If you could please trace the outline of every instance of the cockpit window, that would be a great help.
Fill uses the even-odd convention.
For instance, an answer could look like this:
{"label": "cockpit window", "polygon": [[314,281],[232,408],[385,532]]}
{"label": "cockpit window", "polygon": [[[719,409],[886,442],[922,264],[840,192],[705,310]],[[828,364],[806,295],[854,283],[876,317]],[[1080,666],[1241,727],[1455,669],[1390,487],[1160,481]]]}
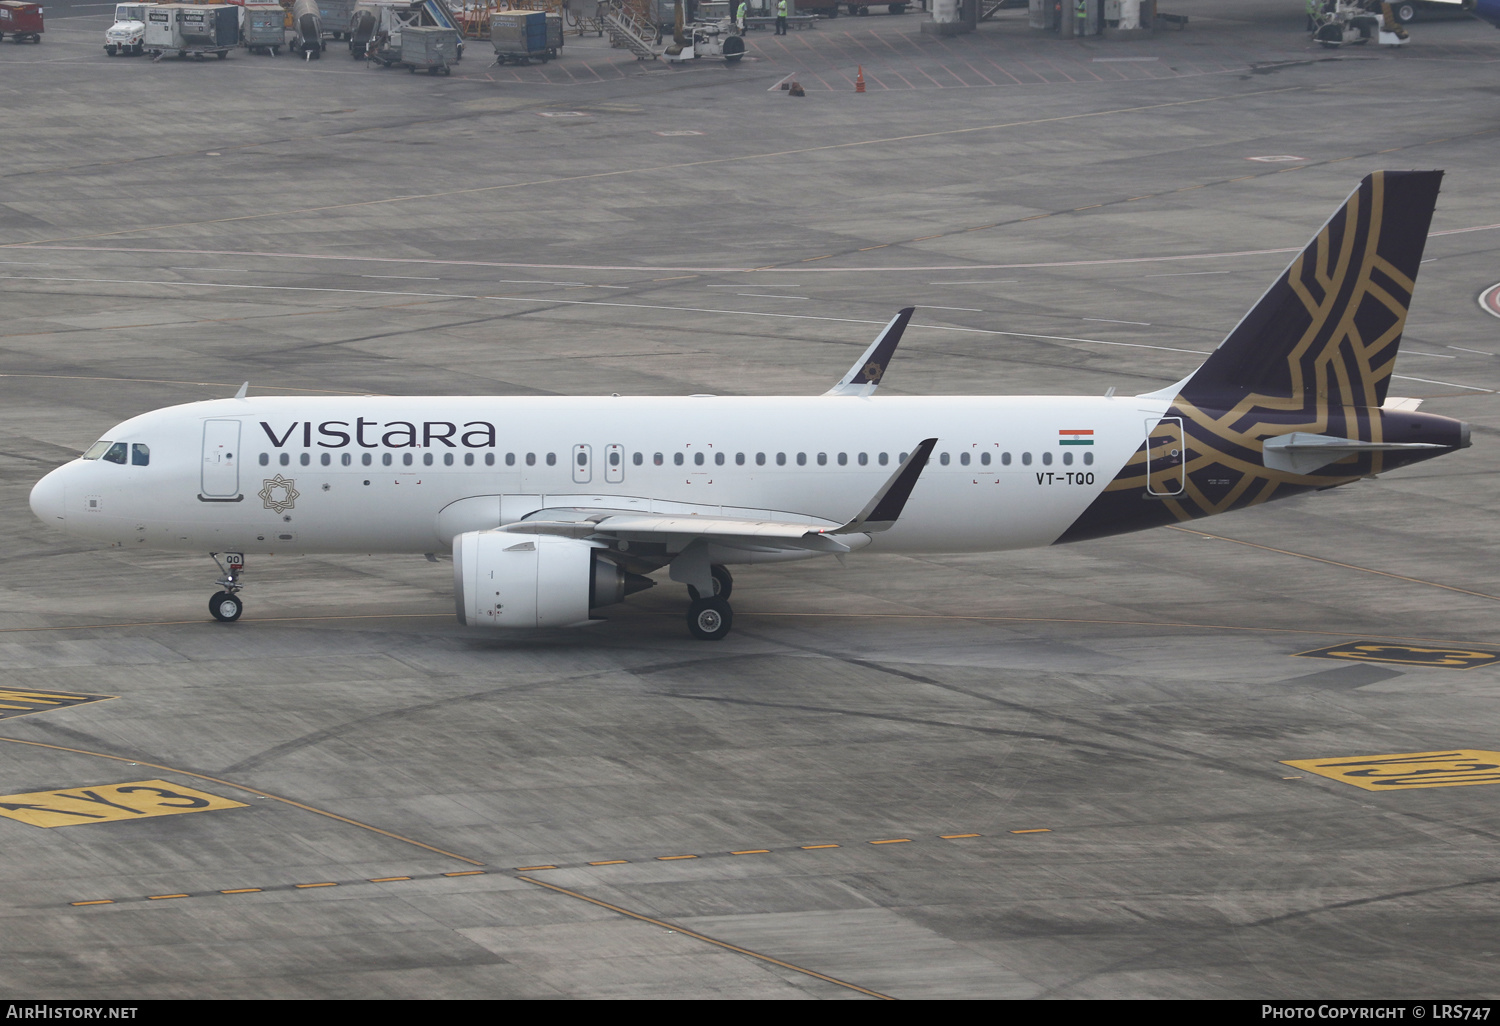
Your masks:
{"label": "cockpit window", "polygon": [[132,446],[132,455],[131,464],[137,466],[148,466],[150,459],[150,451],[147,445],[135,442]]}
{"label": "cockpit window", "polygon": [[108,462],[124,465],[127,461],[127,453],[128,447],[126,442],[115,442],[109,446],[108,450],[103,454],[102,459]]}
{"label": "cockpit window", "polygon": [[93,445],[80,457],[85,460],[97,460],[106,453],[114,443],[106,440],[102,440],[97,442]]}

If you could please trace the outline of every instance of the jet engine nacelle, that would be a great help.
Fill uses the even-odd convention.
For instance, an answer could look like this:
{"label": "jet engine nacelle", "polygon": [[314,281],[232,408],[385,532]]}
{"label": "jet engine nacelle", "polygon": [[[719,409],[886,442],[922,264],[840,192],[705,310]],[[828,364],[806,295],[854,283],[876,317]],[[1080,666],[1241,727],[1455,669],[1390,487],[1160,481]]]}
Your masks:
{"label": "jet engine nacelle", "polygon": [[496,531],[483,531],[458,534],[453,541],[456,612],[461,624],[505,628],[577,626],[590,622],[590,609],[622,602],[626,595],[654,585],[652,580],[626,571],[602,555],[603,547],[586,541],[549,535],[529,535]]}

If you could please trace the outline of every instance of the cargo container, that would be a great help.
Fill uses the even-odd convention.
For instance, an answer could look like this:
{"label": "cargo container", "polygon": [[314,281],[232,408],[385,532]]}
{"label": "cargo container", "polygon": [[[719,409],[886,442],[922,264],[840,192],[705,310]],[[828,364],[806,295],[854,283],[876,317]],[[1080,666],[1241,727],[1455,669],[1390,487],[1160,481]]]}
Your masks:
{"label": "cargo container", "polygon": [[41,4],[19,0],[0,0],[0,41],[7,35],[11,36],[13,43],[19,44],[28,41],[40,43],[44,31],[43,16],[43,8]]}
{"label": "cargo container", "polygon": [[145,9],[153,5],[145,3],[120,3],[116,5],[114,23],[106,32],[104,49],[109,56],[122,55],[142,55],[145,50]]}
{"label": "cargo container", "polygon": [[436,74],[440,71],[445,75],[451,74],[451,65],[457,62],[458,32],[454,29],[435,26],[407,27],[402,29],[401,48],[401,61],[413,74],[418,70],[426,70],[428,74]]}
{"label": "cargo container", "polygon": [[190,55],[200,60],[211,53],[223,60],[230,50],[238,47],[240,7],[228,4],[205,5],[182,3],[152,5],[146,8],[145,45],[156,61],[175,51],[177,57],[184,58]]}
{"label": "cargo container", "polygon": [[242,43],[250,52],[263,52],[276,56],[285,44],[284,11],[278,4],[247,4],[244,8]]}
{"label": "cargo container", "polygon": [[[351,56],[375,60],[388,67],[401,62],[402,34],[407,27],[437,27],[459,31],[458,26],[444,0],[361,0],[351,18],[350,47]],[[456,49],[456,60],[461,62],[464,46],[460,37]]]}
{"label": "cargo container", "polygon": [[238,45],[241,10],[238,6],[227,4],[215,4],[188,7],[180,12],[181,35],[184,43],[189,45],[190,50],[220,53]]}
{"label": "cargo container", "polygon": [[496,55],[495,64],[508,62],[529,63],[533,58],[544,62],[550,58],[545,11],[512,11],[493,13],[491,20],[491,41]]}
{"label": "cargo container", "polygon": [[546,12],[547,46],[550,57],[555,59],[561,55],[565,35],[564,31],[563,16],[560,12],[550,12]]}
{"label": "cargo container", "polygon": [[144,40],[146,47],[156,58],[173,51],[179,51],[179,55],[186,56],[179,21],[179,14],[182,4],[157,4],[146,9],[145,35]]}

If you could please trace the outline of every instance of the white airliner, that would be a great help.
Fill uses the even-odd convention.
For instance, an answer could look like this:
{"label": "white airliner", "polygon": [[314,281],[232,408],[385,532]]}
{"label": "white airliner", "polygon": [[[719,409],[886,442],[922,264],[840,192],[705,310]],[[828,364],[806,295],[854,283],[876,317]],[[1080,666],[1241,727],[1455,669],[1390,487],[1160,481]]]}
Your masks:
{"label": "white airliner", "polygon": [[67,533],[115,546],[210,552],[224,571],[208,608],[221,622],[239,619],[246,553],[452,552],[458,618],[465,624],[502,628],[571,627],[654,582],[645,576],[663,568],[689,590],[688,628],[700,639],[722,639],[731,627],[729,566],[852,553],[994,551],[1080,540],[1188,520],[1351,481],[1468,446],[1468,426],[1386,396],[1442,172],[1377,172],[1366,179],[1195,374],[1162,391],[1128,397],[873,397],[912,310],[902,310],[837,386],[818,397],[551,398],[481,397],[237,397],[164,408],[120,423],[80,457],[45,476],[30,493],[35,515]]}

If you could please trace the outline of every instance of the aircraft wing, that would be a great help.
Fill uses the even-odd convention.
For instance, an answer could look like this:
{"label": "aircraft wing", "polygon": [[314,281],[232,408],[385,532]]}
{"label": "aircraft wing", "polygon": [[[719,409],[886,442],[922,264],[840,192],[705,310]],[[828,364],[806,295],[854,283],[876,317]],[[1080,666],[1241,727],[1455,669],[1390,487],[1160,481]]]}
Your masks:
{"label": "aircraft wing", "polygon": [[544,509],[523,520],[498,528],[502,532],[521,534],[552,534],[578,538],[600,537],[626,541],[695,540],[747,543],[771,547],[799,548],[832,553],[849,552],[854,546],[839,537],[847,537],[851,542],[888,529],[895,524],[938,440],[934,437],[920,442],[853,520],[843,524],[789,513],[784,520],[716,514],[660,514],[594,509]]}

